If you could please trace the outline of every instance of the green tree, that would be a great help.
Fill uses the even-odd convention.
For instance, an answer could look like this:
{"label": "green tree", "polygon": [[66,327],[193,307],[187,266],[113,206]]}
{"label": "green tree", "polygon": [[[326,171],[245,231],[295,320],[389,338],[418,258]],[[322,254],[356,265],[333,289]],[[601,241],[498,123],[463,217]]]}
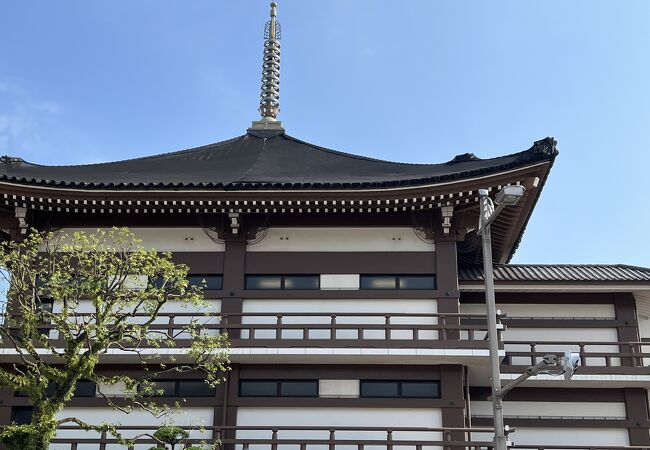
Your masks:
{"label": "green tree", "polygon": [[[30,424],[13,424],[0,432],[0,440],[9,446],[23,450],[46,450],[58,427],[64,425],[76,425],[85,430],[106,431],[125,444],[131,443],[121,436],[115,424],[90,424],[77,417],[64,417],[64,408],[74,394],[76,383],[81,380],[92,380],[109,405],[126,413],[141,409],[161,417],[181,405],[165,405],[156,398],[155,378],[181,372],[198,371],[212,387],[222,382],[228,363],[228,336],[206,330],[205,325],[211,317],[199,315],[186,324],[175,325],[173,330],[162,329],[157,320],[164,305],[174,303],[174,309],[191,305],[194,311],[207,306],[200,287],[188,285],[188,267],[173,262],[169,253],[162,254],[144,248],[131,232],[124,228],[114,228],[108,231],[65,233],[30,233],[22,242],[4,242],[0,247],[0,266],[8,283],[6,312],[0,327],[1,346],[12,350],[13,360],[0,367],[0,384],[28,395],[34,409]],[[103,362],[108,361],[115,353],[131,355],[143,367],[138,377],[129,372],[105,375],[95,369]],[[191,347],[180,349],[173,356],[159,352],[161,348],[175,347],[175,340],[181,333],[192,338]],[[103,392],[106,386],[119,385],[125,394],[118,402]],[[119,370],[119,364],[111,368]]]}

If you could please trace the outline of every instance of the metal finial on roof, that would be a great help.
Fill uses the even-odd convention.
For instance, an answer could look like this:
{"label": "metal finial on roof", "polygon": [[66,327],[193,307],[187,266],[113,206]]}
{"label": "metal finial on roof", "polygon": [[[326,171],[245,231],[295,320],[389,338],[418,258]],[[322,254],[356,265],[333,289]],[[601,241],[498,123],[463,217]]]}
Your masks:
{"label": "metal finial on roof", "polygon": [[276,9],[278,4],[271,2],[270,7],[270,20],[266,22],[265,26],[264,35],[265,40],[264,46],[262,72],[261,89],[259,111],[263,119],[253,122],[251,129],[256,130],[263,129],[282,130],[281,122],[277,121],[277,116],[280,110],[279,105],[280,63],[280,44],[281,32],[280,23],[276,20],[277,13]]}

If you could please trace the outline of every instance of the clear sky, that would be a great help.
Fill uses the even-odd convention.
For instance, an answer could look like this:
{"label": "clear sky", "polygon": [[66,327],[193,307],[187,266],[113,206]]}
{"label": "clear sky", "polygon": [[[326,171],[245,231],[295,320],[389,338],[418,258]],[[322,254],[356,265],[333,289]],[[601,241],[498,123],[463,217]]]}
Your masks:
{"label": "clear sky", "polygon": [[[622,263],[650,266],[650,142],[650,1],[487,1],[279,0],[278,14],[282,27],[281,117],[289,134],[320,145],[372,157],[409,162],[444,162],[461,153],[472,152],[484,158],[525,150],[536,140],[551,135],[557,139],[560,152],[514,262],[527,263]],[[71,164],[116,160],[181,149],[240,136],[257,116],[263,27],[268,15],[268,0],[215,1],[211,0],[48,1],[23,0],[3,3],[0,13],[0,154],[16,155],[41,164]]]}

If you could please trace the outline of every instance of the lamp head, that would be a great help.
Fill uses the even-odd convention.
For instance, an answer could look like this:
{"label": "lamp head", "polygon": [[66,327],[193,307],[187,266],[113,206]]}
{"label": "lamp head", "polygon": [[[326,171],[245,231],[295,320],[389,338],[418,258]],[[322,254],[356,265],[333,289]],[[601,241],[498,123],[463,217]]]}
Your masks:
{"label": "lamp head", "polygon": [[525,190],[524,186],[518,185],[513,185],[502,188],[496,196],[495,201],[498,205],[511,206],[517,204],[519,200],[524,196]]}

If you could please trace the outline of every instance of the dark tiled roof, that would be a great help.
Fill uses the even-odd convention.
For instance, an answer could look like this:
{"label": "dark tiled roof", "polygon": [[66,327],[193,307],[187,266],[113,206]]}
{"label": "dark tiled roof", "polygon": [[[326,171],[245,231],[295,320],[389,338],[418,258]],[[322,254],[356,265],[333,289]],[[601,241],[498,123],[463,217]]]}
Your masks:
{"label": "dark tiled roof", "polygon": [[[599,265],[595,264],[579,265],[552,265],[504,264],[494,266],[494,273],[495,281],[530,282],[637,282],[650,281],[650,268],[646,268],[626,265]],[[483,281],[483,267],[474,265],[464,265],[459,267],[459,281]]]}
{"label": "dark tiled roof", "polygon": [[498,158],[480,159],[470,154],[461,155],[444,164],[407,164],[378,160],[331,150],[313,145],[281,133],[264,136],[249,133],[227,141],[187,150],[128,160],[98,164],[63,166],[47,166],[28,163],[19,158],[5,156],[0,159],[0,180],[24,184],[93,189],[209,189],[220,190],[365,189],[423,185],[445,181],[459,180],[525,166],[536,162],[553,160],[557,153],[554,139],[548,138],[538,141],[528,150]]}

